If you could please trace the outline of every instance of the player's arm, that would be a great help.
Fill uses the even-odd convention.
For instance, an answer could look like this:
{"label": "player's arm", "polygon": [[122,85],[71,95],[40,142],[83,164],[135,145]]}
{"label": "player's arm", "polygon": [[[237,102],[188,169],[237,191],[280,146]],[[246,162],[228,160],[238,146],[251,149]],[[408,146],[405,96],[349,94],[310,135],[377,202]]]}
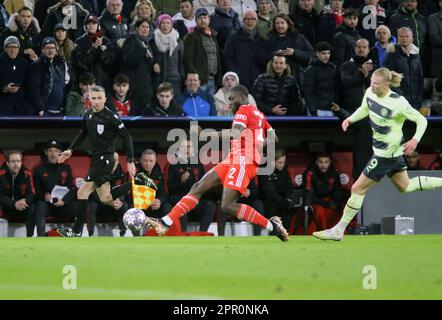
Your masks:
{"label": "player's arm", "polygon": [[368,116],[369,112],[368,106],[366,100],[367,91],[371,89],[369,87],[366,92],[362,100],[362,103],[360,107],[349,117],[344,120],[341,125],[344,132],[346,132],[349,126],[352,124],[365,118]]}
{"label": "player's arm", "polygon": [[136,170],[134,160],[134,151],[133,142],[131,136],[129,132],[117,115],[115,114],[113,119],[117,134],[123,139],[127,156],[127,170],[130,176],[134,177],[136,173]]}
{"label": "player's arm", "polygon": [[425,132],[426,130],[428,121],[423,115],[411,106],[405,98],[401,100],[401,105],[403,109],[402,112],[407,119],[416,123],[416,131],[413,137],[408,141],[404,145],[404,154],[409,155],[413,153]]}
{"label": "player's arm", "polygon": [[76,137],[68,149],[62,152],[60,156],[59,155],[58,163],[62,163],[67,160],[70,156],[72,156],[73,151],[76,149],[83,143],[87,136],[87,128],[86,115],[84,115],[82,122],[82,127],[79,134]]}

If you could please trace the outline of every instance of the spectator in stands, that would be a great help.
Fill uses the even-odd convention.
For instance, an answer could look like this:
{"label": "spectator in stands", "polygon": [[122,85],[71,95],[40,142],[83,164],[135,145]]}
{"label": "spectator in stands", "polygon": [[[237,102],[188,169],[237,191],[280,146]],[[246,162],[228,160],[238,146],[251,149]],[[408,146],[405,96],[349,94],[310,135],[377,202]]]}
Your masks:
{"label": "spectator in stands", "polygon": [[313,0],[299,0],[295,7],[290,16],[294,23],[294,27],[303,35],[304,35],[312,46],[315,46],[317,42],[317,39],[319,15],[315,8],[314,9],[315,1]]}
{"label": "spectator in stands", "polygon": [[106,3],[106,7],[98,21],[104,36],[106,36],[115,46],[118,40],[123,38],[127,35],[128,31],[128,23],[126,19],[122,14],[123,3],[122,0],[108,0]]}
{"label": "spectator in stands", "polygon": [[435,82],[435,91],[433,99],[431,103],[431,114],[437,116],[442,116],[442,67],[441,67],[439,75]]}
{"label": "spectator in stands", "polygon": [[201,8],[196,11],[195,15],[197,26],[193,32],[186,35],[184,39],[184,63],[186,73],[197,73],[201,82],[202,90],[211,95],[215,95],[216,84],[217,80],[221,73],[221,53],[216,36],[216,31],[210,28],[210,17],[207,9]]}
{"label": "spectator in stands", "polygon": [[243,21],[244,17],[244,15],[247,11],[251,10],[256,12],[257,8],[257,4],[255,0],[232,0],[231,3],[231,7],[238,15],[238,19],[239,21]]}
{"label": "spectator in stands", "polygon": [[[203,165],[198,161],[198,157],[196,157],[196,165],[194,162],[194,148],[192,142],[189,140],[183,140],[180,145],[176,155],[178,162],[169,166],[168,173],[168,187],[170,198],[170,203],[173,207],[182,197],[188,193],[193,184],[194,184],[202,178],[205,173]],[[216,211],[216,205],[213,201],[207,200],[204,196],[195,208],[188,214],[180,218],[183,232],[187,230],[188,217],[198,213],[200,219],[200,224],[199,231],[207,231],[211,223],[214,219]]]}
{"label": "spectator in stands", "polygon": [[154,6],[157,10],[158,11],[158,15],[165,14],[172,16],[178,12],[180,8],[180,1],[178,0],[152,0],[152,2]]}
{"label": "spectator in stands", "polygon": [[78,76],[86,72],[90,72],[95,76],[97,84],[105,88],[107,92],[110,92],[112,87],[112,75],[116,59],[116,49],[110,40],[104,36],[98,23],[98,18],[93,15],[88,15],[85,20],[85,32],[76,42],[77,46],[73,52],[72,63],[75,74],[74,86],[78,81]]}
{"label": "spectator in stands", "polygon": [[4,40],[4,52],[0,53],[0,116],[28,115],[29,107],[25,92],[25,81],[28,75],[29,62],[19,55],[20,43],[18,39],[14,36],[10,36]]}
{"label": "spectator in stands", "polygon": [[273,28],[269,34],[265,46],[267,54],[266,59],[267,61],[272,59],[273,55],[277,54],[286,56],[288,66],[290,66],[291,74],[295,76],[301,88],[303,85],[304,70],[314,55],[314,50],[309,42],[299,31],[295,31],[292,20],[286,14],[278,14],[274,19],[273,24]]}
{"label": "spectator in stands", "polygon": [[150,116],[169,117],[167,116],[180,117],[184,115],[182,108],[178,105],[174,99],[174,89],[171,83],[166,82],[160,84],[157,89],[156,98],[157,98],[152,107],[147,109],[146,116]]}
{"label": "spectator in stands", "polygon": [[387,54],[387,50],[388,46],[396,44],[396,37],[392,36],[389,28],[385,25],[380,25],[376,30],[375,35],[377,40],[374,45],[370,51],[369,56],[375,63],[378,67],[383,67],[384,65],[385,58]]}
{"label": "spectator in stands", "polygon": [[345,10],[344,17],[344,24],[337,27],[336,32],[334,36],[332,45],[333,49],[332,56],[332,60],[338,68],[346,61],[347,61],[353,56],[357,40],[361,38],[357,30],[358,18],[358,12],[354,8],[350,8]]}
{"label": "spectator in stands", "polygon": [[440,72],[442,69],[442,0],[439,0],[440,11],[433,14],[428,17],[429,39],[429,43],[431,51],[431,76],[435,78],[439,76]]}
{"label": "spectator in stands", "polygon": [[[88,205],[88,209],[89,217],[87,225],[89,237],[93,236],[96,223],[97,219],[97,215],[101,215],[108,216],[117,215],[120,236],[124,236],[126,232],[126,227],[123,221],[124,214],[129,208],[128,200],[126,198],[125,193],[119,196],[114,198],[110,204],[103,204],[100,200],[98,195],[95,190],[89,197]],[[125,184],[126,176],[122,169],[119,163],[114,170],[111,175],[111,189]],[[140,234],[134,234],[134,236],[138,236]]]}
{"label": "spectator in stands", "polygon": [[65,66],[66,71],[65,84],[69,85],[71,77],[72,71],[72,62],[71,60],[72,54],[76,46],[76,44],[70,39],[66,29],[62,23],[58,23],[54,28],[53,33],[54,38],[57,43],[57,48],[58,56],[64,60]]}
{"label": "spectator in stands", "polygon": [[7,29],[8,25],[9,15],[4,6],[3,3],[0,3],[0,33]]}
{"label": "spectator in stands", "polygon": [[275,55],[272,60],[267,64],[267,72],[259,76],[256,80],[253,87],[253,96],[256,100],[257,105],[260,110],[267,115],[279,116],[290,115],[306,115],[306,111],[303,108],[300,98],[299,87],[295,77],[291,73],[291,69],[287,63],[287,57],[283,55]]}
{"label": "spectator in stands", "polygon": [[264,211],[266,217],[269,218],[273,216],[282,216],[283,224],[287,229],[289,227],[293,208],[295,204],[292,199],[292,195],[294,190],[294,186],[287,168],[286,153],[283,149],[277,149],[275,152],[275,158],[274,165],[275,169],[273,173],[269,175],[262,175],[258,176],[265,210]]}
{"label": "spectator in stands", "polygon": [[342,84],[343,82],[343,96],[344,100],[343,107],[351,113],[357,109],[360,105],[366,89],[370,86],[371,76],[372,73],[377,67],[369,57],[369,42],[365,39],[359,39],[356,43],[356,47],[353,56],[347,61],[343,63],[340,69]]}
{"label": "spectator in stands", "polygon": [[428,34],[428,29],[426,20],[424,16],[420,14],[417,10],[417,0],[404,0],[400,6],[397,9],[396,13],[393,14],[389,20],[388,25],[393,35],[399,39],[398,30],[403,27],[407,27],[411,29],[413,42],[418,48],[422,48],[425,44]]}
{"label": "spectator in stands", "polygon": [[438,154],[435,159],[430,165],[428,169],[431,170],[442,170],[442,150],[439,150]]}
{"label": "spectator in stands", "polygon": [[193,117],[213,116],[217,115],[214,98],[213,96],[209,94],[201,88],[201,82],[197,73],[188,73],[186,77],[185,84],[186,88],[181,95],[176,98],[176,102],[182,109],[185,115]]}
{"label": "spectator in stands", "polygon": [[180,36],[180,39],[183,39],[186,34],[194,31],[196,24],[193,4],[192,0],[180,0],[180,11],[173,16],[173,26],[178,32]]}
{"label": "spectator in stands", "polygon": [[317,36],[317,41],[324,41],[332,43],[336,28],[344,23],[344,19],[343,0],[332,0],[330,5],[326,5],[320,15],[318,19]]}
{"label": "spectator in stands", "polygon": [[337,101],[336,83],[339,77],[337,68],[330,60],[332,46],[327,42],[318,42],[316,49],[316,57],[305,71],[305,82],[304,87],[305,97],[310,115],[317,116],[333,116],[331,109],[331,105]]}
{"label": "spectator in stands", "polygon": [[[232,88],[240,84],[240,80],[238,76],[235,72],[226,72],[223,77],[223,87],[218,90],[214,97],[215,99],[215,104],[218,116],[234,116],[231,106],[230,102],[228,100],[228,94]],[[256,106],[256,103],[253,97],[249,93],[248,100],[250,104]]]}
{"label": "spectator in stands", "polygon": [[275,4],[278,10],[278,13],[282,13],[288,15],[292,12],[295,6],[297,1],[295,0],[274,0],[274,4]]}
{"label": "spectator in stands", "polygon": [[96,78],[92,73],[86,72],[79,76],[79,87],[80,91],[72,89],[69,93],[66,98],[65,111],[66,116],[83,116],[86,111],[92,107],[91,103],[89,99],[89,90],[91,87],[96,85]]}
{"label": "spectator in stands", "polygon": [[136,116],[140,116],[145,115],[147,106],[138,104],[136,99],[132,98],[132,94],[128,94],[131,87],[129,78],[124,74],[119,74],[114,78],[113,85],[113,93],[108,98],[106,104],[107,107],[119,115],[119,117]]}
{"label": "spectator in stands", "polygon": [[396,45],[388,47],[387,52],[388,52],[384,62],[384,66],[393,71],[403,74],[403,77],[400,88],[396,89],[399,94],[403,95],[414,108],[419,110],[422,106],[424,77],[421,60],[418,53],[413,50],[413,34],[411,29],[407,27],[403,27],[398,30],[398,42]]}
{"label": "spectator in stands", "polygon": [[52,37],[46,37],[42,42],[40,58],[31,64],[26,84],[29,99],[32,106],[32,110],[31,114],[37,114],[41,117],[45,116],[63,116],[62,109],[66,75],[66,67],[64,61],[57,54],[57,45],[56,40]]}
{"label": "spectator in stands", "polygon": [[34,232],[35,224],[35,215],[34,206],[35,194],[31,171],[24,167],[22,163],[23,157],[21,151],[13,150],[5,154],[6,158],[5,162],[0,168],[0,208],[6,216],[11,215],[17,217],[26,217],[26,229],[27,237],[32,237]]}
{"label": "spectator in stands", "polygon": [[[35,168],[33,172],[33,176],[36,196],[36,201],[35,212],[37,231],[37,236],[41,237],[45,237],[45,225],[47,216],[61,216],[73,218],[75,215],[76,202],[75,201],[76,196],[75,193],[74,181],[71,167],[67,163],[59,164],[58,159],[62,150],[61,144],[56,139],[50,139],[44,147],[44,156],[42,156],[43,163]],[[55,187],[65,187],[69,190],[61,198],[53,197],[52,193]]]}
{"label": "spectator in stands", "polygon": [[201,8],[205,8],[207,10],[209,15],[213,14],[217,5],[217,0],[193,0],[193,4],[195,12],[199,9]]}
{"label": "spectator in stands", "polygon": [[34,10],[35,2],[37,2],[37,0],[4,0],[3,5],[6,10],[11,17],[14,13],[19,13],[20,9],[26,6],[32,11]]}
{"label": "spectator in stands", "polygon": [[318,230],[323,230],[324,228],[328,228],[334,225],[340,220],[341,214],[342,189],[339,172],[336,169],[329,154],[321,153],[316,158],[315,162],[306,169],[303,174],[303,186],[306,196],[309,200],[313,210],[314,220],[317,226]]}
{"label": "spectator in stands", "polygon": [[149,106],[152,101],[156,76],[160,71],[159,66],[155,61],[152,49],[149,43],[150,25],[149,21],[145,19],[141,19],[136,22],[136,32],[128,35],[128,36],[124,41],[122,49],[122,63],[121,72],[129,77],[130,81],[130,86],[132,91],[132,95],[137,105],[138,105],[143,109]]}
{"label": "spectator in stands", "polygon": [[272,28],[273,24],[273,20],[277,13],[277,9],[272,0],[257,0],[257,9],[258,7],[257,14],[258,18],[257,27],[257,31],[260,36],[265,39],[267,38],[269,32]]}
{"label": "spectator in stands", "polygon": [[168,201],[169,196],[166,190],[165,182],[165,178],[163,173],[157,161],[157,156],[155,151],[151,149],[145,149],[140,158],[139,165],[137,169],[138,173],[142,172],[146,173],[149,178],[152,179],[157,187],[156,196],[150,206],[146,211],[146,215],[152,217],[161,218],[169,213],[171,209],[171,207]]}
{"label": "spectator in stands", "polygon": [[241,28],[230,35],[226,43],[224,51],[224,60],[225,70],[237,73],[241,80],[241,84],[245,86],[250,91],[252,90],[254,81],[265,69],[265,65],[262,64],[261,57],[263,55],[264,43],[265,40],[257,33],[257,22],[258,18],[255,11],[247,11],[244,16],[243,25]]}
{"label": "spectator in stands", "polygon": [[142,19],[146,19],[149,21],[151,32],[149,36],[150,38],[153,37],[153,31],[155,28],[155,20],[157,12],[155,8],[150,0],[140,0],[136,2],[134,14],[135,13],[134,17],[129,29],[131,33],[135,32],[135,25],[137,21]]}
{"label": "spectator in stands", "polygon": [[421,166],[420,161],[420,156],[418,152],[416,151],[415,151],[409,155],[405,155],[404,157],[407,165],[407,170],[414,170],[412,171],[421,170],[425,170],[425,168]]}
{"label": "spectator in stands", "polygon": [[37,0],[34,7],[34,15],[35,17],[38,21],[41,27],[42,26],[47,17],[48,11],[49,8],[55,5],[60,1],[57,0]]}
{"label": "spectator in stands", "polygon": [[173,85],[175,94],[177,95],[181,94],[185,74],[184,65],[184,46],[182,41],[179,37],[179,34],[173,27],[172,17],[166,14],[160,15],[157,20],[157,29],[153,32],[154,36],[149,42],[153,52],[156,61],[159,65],[160,72],[159,75],[159,82],[169,82]]}
{"label": "spectator in stands", "polygon": [[379,4],[379,0],[365,0],[365,3],[358,8],[359,15],[358,24],[358,31],[361,36],[369,41],[371,47],[375,44],[376,40],[376,31],[379,26],[386,24],[386,13],[384,8]]}
{"label": "spectator in stands", "polygon": [[33,17],[31,9],[27,7],[23,7],[16,13],[12,14],[9,20],[7,29],[0,34],[0,43],[4,43],[5,39],[10,36],[14,36],[18,38],[20,42],[20,54],[24,56],[29,62],[35,61],[38,57],[40,50],[41,41],[40,32],[41,30],[37,19]]}
{"label": "spectator in stands", "polygon": [[88,11],[84,9],[82,5],[77,2],[73,0],[60,0],[58,3],[48,9],[46,18],[44,21],[42,28],[42,32],[43,36],[49,36],[53,34],[53,30],[55,26],[59,23],[65,24],[65,28],[69,29],[68,31],[70,39],[76,39],[82,35],[83,31],[82,25],[83,26],[85,17],[88,15]]}
{"label": "spectator in stands", "polygon": [[233,0],[217,0],[217,6],[214,13],[210,15],[210,27],[217,32],[217,38],[220,49],[223,51],[226,42],[229,35],[235,31],[240,29],[241,25],[240,19],[238,13],[233,10],[231,6]]}
{"label": "spectator in stands", "polygon": [[[345,118],[355,111],[361,105],[362,99],[366,90],[370,85],[371,81],[371,76],[376,67],[369,57],[369,42],[365,39],[360,39],[356,42],[355,55],[348,61],[343,63],[340,69],[340,75],[343,87],[342,89],[343,93],[342,96],[343,106],[346,111],[350,113]],[[357,179],[373,154],[372,147],[372,131],[368,117],[357,123],[353,129],[353,167],[352,176]]]}

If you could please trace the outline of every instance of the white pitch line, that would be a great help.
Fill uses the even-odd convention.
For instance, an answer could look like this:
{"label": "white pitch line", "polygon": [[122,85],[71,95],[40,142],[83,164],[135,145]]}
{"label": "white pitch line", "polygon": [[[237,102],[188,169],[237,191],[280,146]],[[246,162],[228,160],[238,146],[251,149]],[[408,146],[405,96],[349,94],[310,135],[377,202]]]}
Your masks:
{"label": "white pitch line", "polygon": [[4,292],[13,291],[17,292],[21,291],[26,292],[53,293],[64,293],[68,295],[95,294],[112,295],[119,295],[125,298],[154,299],[159,297],[164,299],[191,300],[223,300],[224,298],[206,295],[198,295],[190,293],[158,290],[137,290],[123,289],[109,288],[79,287],[74,290],[67,290],[60,287],[36,285],[16,284],[0,284],[0,292]]}

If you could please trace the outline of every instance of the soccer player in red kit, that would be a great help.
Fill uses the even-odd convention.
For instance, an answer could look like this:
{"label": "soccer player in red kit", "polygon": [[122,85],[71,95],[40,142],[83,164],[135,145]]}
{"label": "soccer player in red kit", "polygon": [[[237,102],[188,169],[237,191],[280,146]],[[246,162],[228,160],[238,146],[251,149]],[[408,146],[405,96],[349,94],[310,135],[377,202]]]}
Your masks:
{"label": "soccer player in red kit", "polygon": [[245,192],[251,180],[256,176],[261,158],[261,153],[268,134],[272,134],[276,136],[273,129],[268,123],[263,113],[248,102],[248,91],[246,87],[238,85],[229,92],[228,98],[235,116],[232,125],[232,133],[231,150],[229,155],[220,163],[204,175],[202,179],[193,185],[189,193],[178,202],[169,214],[160,219],[146,217],[148,226],[154,228],[159,235],[164,235],[173,223],[196,207],[203,195],[210,190],[223,186],[223,190],[221,202],[221,210],[227,214],[267,229],[283,241],[289,241],[288,235],[279,217],[265,218],[250,206],[238,202]]}

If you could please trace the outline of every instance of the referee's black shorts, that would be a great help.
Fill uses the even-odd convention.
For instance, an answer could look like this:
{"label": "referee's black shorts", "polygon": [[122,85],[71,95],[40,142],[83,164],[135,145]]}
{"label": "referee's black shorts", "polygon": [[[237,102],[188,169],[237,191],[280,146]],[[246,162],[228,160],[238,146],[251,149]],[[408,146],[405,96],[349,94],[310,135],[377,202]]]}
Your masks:
{"label": "referee's black shorts", "polygon": [[407,168],[407,166],[403,156],[396,157],[392,158],[387,158],[379,157],[374,154],[367,164],[363,172],[366,177],[375,181],[380,181],[386,175],[390,177],[399,172],[405,171]]}
{"label": "referee's black shorts", "polygon": [[99,187],[107,181],[112,182],[112,173],[115,163],[114,153],[110,153],[108,154],[104,154],[96,156],[92,156],[92,162],[85,181],[93,182]]}

